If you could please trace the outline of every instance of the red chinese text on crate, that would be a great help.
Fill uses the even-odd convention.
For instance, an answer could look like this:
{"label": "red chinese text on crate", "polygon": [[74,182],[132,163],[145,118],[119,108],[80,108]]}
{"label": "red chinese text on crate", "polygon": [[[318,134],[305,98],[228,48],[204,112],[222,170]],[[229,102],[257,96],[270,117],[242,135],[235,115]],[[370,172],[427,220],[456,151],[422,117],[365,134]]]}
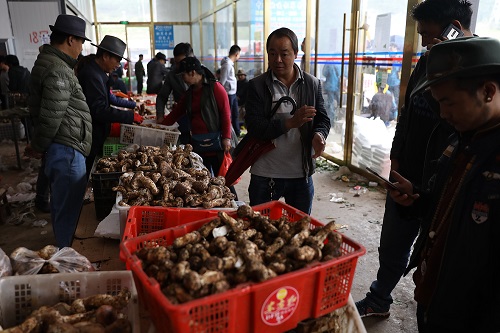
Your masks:
{"label": "red chinese text on crate", "polygon": [[[341,250],[342,255],[338,258],[324,262],[318,262],[296,271],[281,275],[261,283],[246,283],[221,294],[215,294],[178,305],[172,304],[163,294],[159,285],[155,279],[149,278],[143,270],[141,262],[134,254],[138,249],[149,246],[168,246],[176,238],[198,229],[214,218],[210,218],[159,231],[126,240],[120,246],[133,273],[142,303],[147,305],[158,332],[234,332],[243,333],[258,332],[275,333],[293,329],[301,321],[310,318],[317,318],[343,306],[347,303],[358,257],[365,253],[365,248],[343,235]],[[273,219],[286,215],[291,222],[295,222],[304,217],[304,213],[279,201],[272,201],[252,208]],[[323,225],[318,221],[311,218],[311,228]],[[235,211],[228,215],[236,216]]]}

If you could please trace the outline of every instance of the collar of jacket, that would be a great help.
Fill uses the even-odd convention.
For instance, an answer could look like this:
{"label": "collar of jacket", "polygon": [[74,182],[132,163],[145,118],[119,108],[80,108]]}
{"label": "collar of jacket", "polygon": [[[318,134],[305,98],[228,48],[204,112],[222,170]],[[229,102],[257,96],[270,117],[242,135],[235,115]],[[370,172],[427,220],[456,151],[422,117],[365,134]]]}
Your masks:
{"label": "collar of jacket", "polygon": [[[294,68],[298,71],[299,75],[299,77],[297,80],[299,84],[303,84],[304,82],[304,76],[302,71],[298,65],[294,63]],[[271,69],[267,69],[269,70],[266,73],[267,76],[266,81],[267,85],[269,86],[273,84],[273,73]]]}
{"label": "collar of jacket", "polygon": [[108,73],[105,72],[99,65],[96,61],[96,58],[93,58],[90,63],[90,67],[91,65],[93,67],[92,71],[99,74],[104,82],[107,83],[109,78]]}
{"label": "collar of jacket", "polygon": [[66,63],[67,63],[70,68],[74,68],[77,63],[77,59],[72,58],[72,57],[53,46],[49,44],[45,44],[43,47],[41,52],[45,54],[53,55],[61,59]]}

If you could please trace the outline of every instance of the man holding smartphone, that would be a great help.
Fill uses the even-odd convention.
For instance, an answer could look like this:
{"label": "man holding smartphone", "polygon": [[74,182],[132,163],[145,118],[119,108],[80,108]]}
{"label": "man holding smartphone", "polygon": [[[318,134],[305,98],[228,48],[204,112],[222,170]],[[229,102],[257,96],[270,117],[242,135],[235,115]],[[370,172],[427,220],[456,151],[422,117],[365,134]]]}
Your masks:
{"label": "man holding smartphone", "polygon": [[[412,95],[412,91],[426,76],[427,51],[419,60],[409,80],[404,103],[397,125],[391,152],[391,169],[395,170],[418,186],[426,186],[430,177],[433,173],[436,160],[445,149],[447,140],[452,131],[452,127],[439,118],[439,105],[426,90]],[[370,289],[365,298],[355,303],[361,317],[370,316],[386,317],[390,314],[389,310],[393,300],[391,294],[406,269],[412,245],[419,231],[423,212],[427,211],[424,206],[418,210],[410,208],[403,209],[387,196],[379,249],[379,267],[376,280],[372,282]],[[411,15],[417,23],[417,30],[422,39],[422,46],[429,50],[436,44],[448,38],[441,36],[450,24],[467,36],[473,35],[469,29],[472,15],[471,3],[465,0],[426,0],[413,7]],[[431,162],[424,171],[424,163],[426,159]]]}

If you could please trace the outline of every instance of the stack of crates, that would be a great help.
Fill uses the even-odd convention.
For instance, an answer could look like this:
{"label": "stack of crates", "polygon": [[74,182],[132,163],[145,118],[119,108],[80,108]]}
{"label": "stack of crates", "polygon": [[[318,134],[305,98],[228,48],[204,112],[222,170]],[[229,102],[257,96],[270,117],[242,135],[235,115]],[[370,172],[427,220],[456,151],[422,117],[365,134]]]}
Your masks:
{"label": "stack of crates", "polygon": [[101,157],[97,156],[92,167],[91,178],[93,190],[95,209],[96,213],[96,217],[99,221],[103,219],[110,214],[111,211],[116,200],[116,192],[111,189],[119,184],[119,179],[123,172],[95,173],[97,163]]}
{"label": "stack of crates", "polygon": [[105,141],[103,147],[103,156],[110,156],[117,153],[120,150],[126,147],[128,145],[120,143],[120,138],[118,137],[108,137]]}

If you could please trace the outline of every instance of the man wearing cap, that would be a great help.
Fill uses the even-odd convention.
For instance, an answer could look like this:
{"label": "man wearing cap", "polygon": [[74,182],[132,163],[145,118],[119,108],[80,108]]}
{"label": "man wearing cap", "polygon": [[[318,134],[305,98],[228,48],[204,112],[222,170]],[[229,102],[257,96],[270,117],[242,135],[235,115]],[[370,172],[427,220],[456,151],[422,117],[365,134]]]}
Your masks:
{"label": "man wearing cap", "polygon": [[158,94],[162,86],[163,81],[167,73],[167,69],[165,66],[167,60],[166,55],[159,51],[154,58],[147,64],[147,77],[148,75],[147,84],[147,94]]}
{"label": "man wearing cap", "polygon": [[244,69],[240,68],[237,73],[237,97],[239,112],[239,117],[240,123],[244,122],[245,108],[246,99],[249,81],[248,81],[246,73]]}
{"label": "man wearing cap", "polygon": [[45,172],[50,184],[50,208],[52,224],[57,246],[61,248],[71,246],[81,210],[87,180],[85,168],[85,158],[90,152],[92,140],[92,124],[90,112],[81,87],[73,71],[84,42],[89,39],[85,36],[85,21],[75,16],[69,15],[59,15],[54,25],[49,26],[52,32],[50,39],[50,45],[44,45],[32,69],[30,85],[29,110],[34,121],[34,135],[31,145],[27,147],[25,152],[27,156],[41,158],[44,154],[45,162]]}
{"label": "man wearing cap", "polygon": [[423,221],[420,234],[416,242],[408,270],[416,267],[413,277],[416,286],[414,296],[418,304],[417,317],[420,332],[500,332],[500,290],[498,282],[500,278],[500,54],[500,43],[497,39],[476,37],[465,37],[443,42],[433,46],[429,53],[427,63],[427,79],[414,90],[414,94],[429,89],[440,106],[440,116],[456,130],[450,138],[449,144],[439,159],[435,175],[431,179],[429,192],[420,190],[409,181],[393,170],[393,176],[400,191],[392,190],[389,195],[400,205],[417,207],[430,201],[432,207]]}
{"label": "man wearing cap", "polygon": [[[110,87],[108,83],[108,75],[114,71],[119,65],[126,48],[126,44],[119,38],[106,34],[99,45],[91,44],[98,48],[96,54],[87,56],[78,63],[77,76],[87,100],[92,117],[93,130],[92,133],[92,144],[91,151],[86,161],[87,173],[87,177],[89,176],[96,156],[101,156],[104,142],[111,130],[111,123],[120,123],[131,124],[134,122],[141,123],[143,119],[138,113],[134,113],[133,110],[129,111],[118,110],[110,105]],[[123,58],[127,61],[131,60]]]}

